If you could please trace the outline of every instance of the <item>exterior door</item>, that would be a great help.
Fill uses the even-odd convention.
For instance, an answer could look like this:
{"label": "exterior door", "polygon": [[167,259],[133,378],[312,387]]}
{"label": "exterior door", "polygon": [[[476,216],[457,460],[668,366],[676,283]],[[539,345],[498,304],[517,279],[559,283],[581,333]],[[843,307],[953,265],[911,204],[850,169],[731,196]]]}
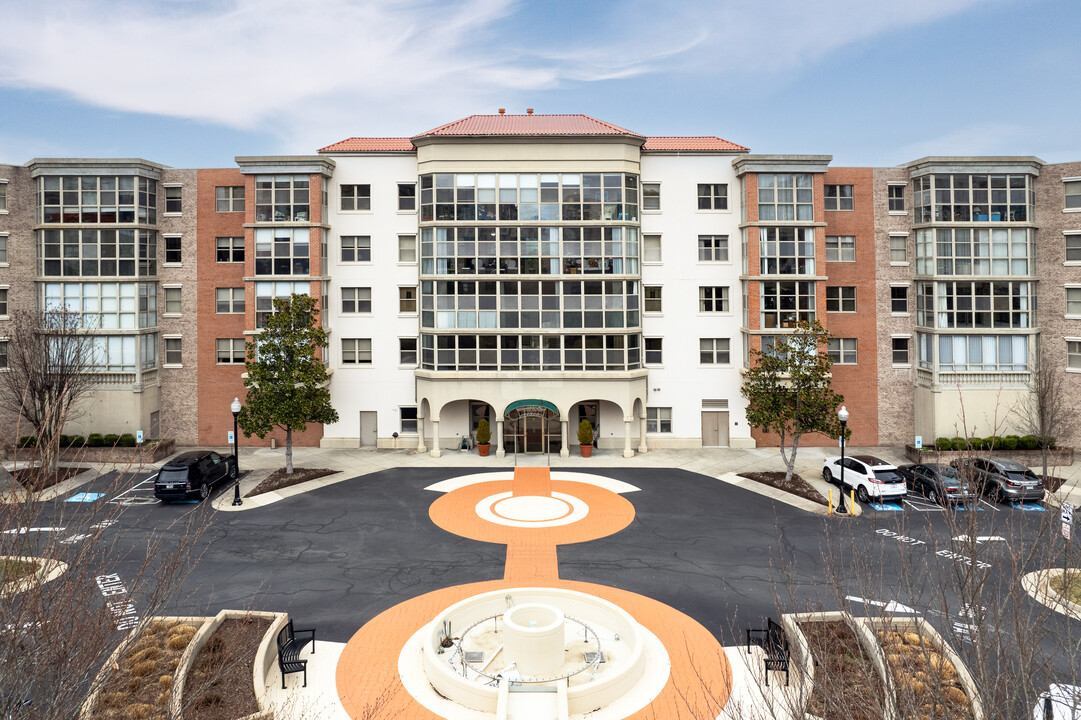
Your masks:
{"label": "exterior door", "polygon": [[360,447],[375,447],[377,444],[377,412],[373,411],[360,411]]}
{"label": "exterior door", "polygon": [[702,438],[702,446],[707,447],[725,447],[729,446],[728,412],[704,411],[701,414]]}
{"label": "exterior door", "polygon": [[535,416],[528,416],[521,419],[524,421],[524,435],[525,433],[524,445],[526,453],[543,453],[545,449],[543,429],[544,425],[544,418]]}

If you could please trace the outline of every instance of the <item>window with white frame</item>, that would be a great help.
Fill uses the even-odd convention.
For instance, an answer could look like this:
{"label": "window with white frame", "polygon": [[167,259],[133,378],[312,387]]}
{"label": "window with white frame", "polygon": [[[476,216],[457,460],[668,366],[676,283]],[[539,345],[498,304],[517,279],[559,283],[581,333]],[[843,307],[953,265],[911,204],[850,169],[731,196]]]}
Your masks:
{"label": "window with white frame", "polygon": [[896,366],[905,366],[910,365],[910,337],[893,337],[891,342],[892,346],[892,364]]}
{"label": "window with white frame", "polygon": [[900,184],[892,184],[888,186],[888,211],[891,213],[905,213],[905,195],[906,185]]}
{"label": "window with white frame", "polygon": [[399,364],[413,366],[417,365],[417,338],[399,338]]}
{"label": "window with white frame", "polygon": [[243,314],[245,311],[245,291],[243,287],[235,288],[215,288],[216,304],[216,314]]}
{"label": "window with white frame", "polygon": [[719,312],[724,313],[729,312],[729,288],[726,286],[700,286],[699,291],[699,312]]}
{"label": "window with white frame", "polygon": [[3,339],[0,342],[0,369],[5,369],[9,367],[8,344],[9,340]]}
{"label": "window with white frame", "polygon": [[660,183],[642,183],[642,209],[645,211],[655,211],[660,210]]}
{"label": "window with white frame", "polygon": [[242,338],[217,338],[216,343],[217,364],[244,364],[246,353],[245,340]]}
{"label": "window with white frame", "polygon": [[1081,316],[1081,286],[1065,287],[1066,295],[1066,316],[1075,317]]}
{"label": "window with white frame", "polygon": [[[1066,344],[1067,348],[1067,368],[1073,370],[1081,370],[1081,340],[1067,340]],[[0,345],[0,352],[3,352],[2,345]]]}
{"label": "window with white frame", "polygon": [[306,175],[256,176],[255,218],[256,222],[308,222],[310,215],[310,177]]}
{"label": "window with white frame", "polygon": [[341,290],[341,311],[343,314],[366,313],[372,313],[371,287],[343,287]]}
{"label": "window with white frame", "polygon": [[400,183],[397,185],[398,191],[398,211],[416,211],[416,183]]}
{"label": "window with white frame", "polygon": [[813,221],[813,179],[811,174],[803,173],[797,174],[785,173],[779,174],[759,173],[757,177],[758,185],[758,221]]}
{"label": "window with white frame", "polygon": [[663,364],[663,338],[644,338],[645,348],[645,363],[648,365],[659,365]]}
{"label": "window with white frame", "polygon": [[701,262],[727,262],[729,258],[728,245],[728,235],[698,235],[698,260]]}
{"label": "window with white frame", "polygon": [[648,433],[672,433],[672,428],[671,422],[672,411],[672,407],[647,407],[646,429]]}
{"label": "window with white frame", "polygon": [[857,360],[857,340],[854,338],[833,338],[828,341],[827,347],[827,351],[834,364],[856,364]]}
{"label": "window with white frame", "polygon": [[800,321],[812,322],[815,318],[815,282],[777,281],[760,282],[761,302],[761,325],[762,329],[785,328],[795,328]]}
{"label": "window with white frame", "polygon": [[289,299],[293,294],[309,295],[311,291],[311,283],[306,281],[273,281],[255,282],[255,302],[256,328],[264,328],[269,318],[274,312],[274,299]]}
{"label": "window with white frame", "polygon": [[165,214],[180,214],[182,211],[182,187],[173,185],[163,185],[165,197]]}
{"label": "window with white frame", "polygon": [[0,180],[0,212],[7,212],[7,180]]}
{"label": "window with white frame", "polygon": [[256,228],[255,233],[255,275],[308,275],[310,268],[310,229],[306,227],[300,228],[280,227],[282,228]]}
{"label": "window with white frame", "polygon": [[826,262],[855,262],[855,240],[854,236],[826,236]]}
{"label": "window with white frame", "polygon": [[175,235],[163,235],[165,250],[165,255],[164,262],[167,264],[181,264],[182,260],[182,240],[181,236]]}
{"label": "window with white frame", "polygon": [[180,337],[166,337],[164,340],[164,362],[165,366],[178,366],[182,365],[182,341]]}
{"label": "window with white frame", "polygon": [[909,287],[906,285],[894,285],[890,287],[891,299],[891,312],[895,314],[908,314],[908,293]]}
{"label": "window with white frame", "polygon": [[698,184],[697,189],[698,198],[698,210],[726,210],[728,206],[727,184]]}
{"label": "window with white frame", "polygon": [[343,338],[341,347],[342,351],[342,363],[347,364],[372,365],[372,340],[369,338]]}
{"label": "window with white frame", "polygon": [[399,288],[399,314],[411,314],[417,312],[417,290],[415,286],[403,286]]}
{"label": "window with white frame", "polygon": [[856,288],[853,286],[826,286],[826,312],[839,313],[852,313],[856,312]]}
{"label": "window with white frame", "polygon": [[663,290],[662,286],[643,286],[644,296],[644,312],[662,312],[662,294]]}
{"label": "window with white frame", "polygon": [[418,435],[418,408],[414,406],[409,407],[400,407],[400,433]]}
{"label": "window with white frame", "polygon": [[662,256],[661,235],[648,235],[643,235],[643,262],[649,263],[654,262],[658,263],[662,261]]}
{"label": "window with white frame", "polygon": [[215,188],[216,212],[244,212],[245,208],[245,190],[244,186],[219,186]]}
{"label": "window with white frame", "polygon": [[165,314],[174,315],[180,315],[182,308],[182,287],[164,287],[164,310]]}
{"label": "window with white frame", "polygon": [[415,235],[398,235],[398,263],[417,263],[417,248]]}
{"label": "window with white frame", "polygon": [[245,246],[243,237],[216,237],[216,263],[243,263],[245,258]]}
{"label": "window with white frame", "polygon": [[814,228],[774,227],[759,227],[760,252],[760,273],[764,275],[789,274],[805,274],[814,275],[815,269]]}
{"label": "window with white frame", "polygon": [[730,363],[730,339],[726,338],[702,338],[700,341],[700,364],[719,364],[726,365]]}
{"label": "window with white frame", "polygon": [[1081,179],[1075,179],[1064,182],[1065,202],[1065,210],[1081,210]]}
{"label": "window with white frame", "polygon": [[370,189],[370,184],[350,184],[346,185],[341,185],[341,211],[363,211],[370,210],[371,206]]}
{"label": "window with white frame", "polygon": [[341,262],[371,262],[371,240],[370,236],[341,236],[340,240],[341,246]]}
{"label": "window with white frame", "polygon": [[[1076,262],[1081,262],[1081,233],[1070,233],[1065,235],[1065,262],[1071,263]],[[4,242],[5,238],[0,235],[0,246]],[[0,249],[0,257],[2,257],[2,249]]]}
{"label": "window with white frame", "polygon": [[0,290],[0,316],[9,316],[9,289],[3,286]]}
{"label": "window with white frame", "polygon": [[8,262],[7,257],[8,233],[0,233],[0,264],[5,264]]}
{"label": "window with white frame", "polygon": [[895,235],[891,234],[889,239],[890,247],[890,262],[894,264],[908,264],[907,241],[907,235]]}
{"label": "window with white frame", "polygon": [[853,185],[824,185],[824,210],[853,210]]}

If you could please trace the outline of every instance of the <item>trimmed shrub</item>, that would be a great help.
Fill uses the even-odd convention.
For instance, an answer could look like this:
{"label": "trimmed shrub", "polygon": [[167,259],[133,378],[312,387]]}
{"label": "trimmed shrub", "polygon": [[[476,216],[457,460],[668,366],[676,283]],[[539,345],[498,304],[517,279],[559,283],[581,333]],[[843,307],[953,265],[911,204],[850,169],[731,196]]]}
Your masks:
{"label": "trimmed shrub", "polygon": [[476,435],[476,443],[480,445],[490,444],[491,435],[489,423],[486,419],[481,419],[478,424]]}
{"label": "trimmed shrub", "polygon": [[991,437],[984,438],[981,444],[982,445],[981,449],[986,450],[999,450],[1003,449],[1003,440],[1001,436],[989,436]]}
{"label": "trimmed shrub", "polygon": [[594,436],[592,425],[587,419],[582,419],[580,422],[577,435],[580,444],[585,445],[589,445],[593,444]]}
{"label": "trimmed shrub", "polygon": [[961,437],[954,437],[951,441],[953,451],[963,451],[969,449],[969,445],[965,438]]}
{"label": "trimmed shrub", "polygon": [[90,433],[87,438],[86,445],[89,447],[102,447],[104,444],[104,440],[103,436],[99,433]]}
{"label": "trimmed shrub", "polygon": [[19,447],[28,448],[36,447],[37,440],[36,436],[22,436],[19,440]]}
{"label": "trimmed shrub", "polygon": [[119,446],[124,447],[135,447],[137,443],[134,435],[130,433],[125,433],[120,436],[118,442]]}
{"label": "trimmed shrub", "polygon": [[948,438],[944,437],[940,437],[935,440],[935,449],[941,451],[947,451],[952,450],[952,440]]}
{"label": "trimmed shrub", "polygon": [[70,442],[69,447],[84,447],[86,440],[82,435],[73,435],[69,437]]}
{"label": "trimmed shrub", "polygon": [[1020,437],[1016,435],[1008,435],[1002,438],[1002,444],[1001,449],[1007,451],[1012,451],[1017,449],[1020,441]]}
{"label": "trimmed shrub", "polygon": [[118,434],[107,434],[103,436],[104,446],[110,447],[114,447],[118,444],[120,437]]}
{"label": "trimmed shrub", "polygon": [[63,448],[69,447],[71,443],[71,436],[62,433],[59,437],[59,446]]}
{"label": "trimmed shrub", "polygon": [[1019,449],[1024,450],[1036,450],[1039,446],[1039,442],[1035,435],[1027,435],[1020,438],[1019,445]]}

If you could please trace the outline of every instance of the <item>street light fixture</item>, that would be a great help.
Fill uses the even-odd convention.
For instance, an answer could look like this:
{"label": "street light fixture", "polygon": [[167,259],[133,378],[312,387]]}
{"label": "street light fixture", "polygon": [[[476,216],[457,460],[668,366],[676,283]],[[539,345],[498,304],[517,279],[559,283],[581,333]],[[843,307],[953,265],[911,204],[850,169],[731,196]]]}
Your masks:
{"label": "street light fixture", "polygon": [[237,478],[234,487],[234,498],[232,504],[234,506],[242,506],[242,501],[239,488],[240,479],[238,444],[238,416],[242,407],[239,398],[234,398],[230,407],[234,420],[234,430],[233,441],[234,457],[236,465]]}
{"label": "street light fixture", "polygon": [[838,419],[841,425],[840,448],[841,450],[839,500],[837,510],[837,514],[845,514],[848,512],[845,505],[844,494],[845,482],[844,484],[845,462],[845,443],[846,427],[849,417],[849,413],[844,405],[838,412]]}

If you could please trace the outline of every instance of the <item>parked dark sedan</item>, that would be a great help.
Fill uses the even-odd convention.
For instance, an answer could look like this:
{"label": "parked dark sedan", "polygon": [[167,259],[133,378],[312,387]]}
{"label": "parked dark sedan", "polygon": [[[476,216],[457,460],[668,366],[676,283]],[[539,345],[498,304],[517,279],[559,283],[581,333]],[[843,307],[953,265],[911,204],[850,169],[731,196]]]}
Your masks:
{"label": "parked dark sedan", "polygon": [[976,489],[972,482],[963,480],[955,468],[942,463],[920,463],[898,466],[897,470],[905,479],[906,484],[910,490],[920,493],[931,502],[945,505],[965,502],[976,499],[977,495]]}
{"label": "parked dark sedan", "polygon": [[234,479],[239,475],[237,461],[234,455],[221,455],[217,452],[206,450],[197,450],[183,453],[171,459],[164,464],[155,480],[154,491],[156,497],[164,501],[181,500],[195,498],[202,500],[206,498],[215,484],[227,478]]}
{"label": "parked dark sedan", "polygon": [[999,502],[1039,501],[1043,499],[1045,492],[1040,478],[1027,467],[1008,459],[977,458],[951,461],[951,465],[959,471],[962,476],[971,479],[983,494]]}

